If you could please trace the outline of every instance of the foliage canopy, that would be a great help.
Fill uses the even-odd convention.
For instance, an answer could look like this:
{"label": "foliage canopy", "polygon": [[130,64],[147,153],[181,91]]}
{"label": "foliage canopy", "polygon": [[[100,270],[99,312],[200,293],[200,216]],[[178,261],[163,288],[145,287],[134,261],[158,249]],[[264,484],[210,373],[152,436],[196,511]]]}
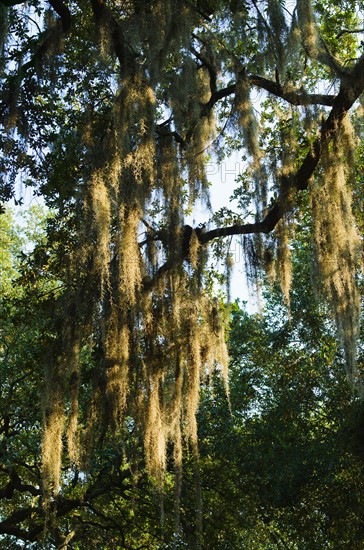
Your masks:
{"label": "foliage canopy", "polygon": [[[344,351],[347,374],[352,387],[362,395],[362,385],[356,355],[359,321],[358,275],[361,261],[360,200],[354,188],[355,151],[361,136],[361,98],[364,87],[364,56],[361,51],[362,4],[351,0],[282,2],[278,0],[182,1],[173,0],[125,1],[113,0],[25,2],[1,0],[0,38],[2,51],[0,108],[2,149],[0,198],[5,201],[17,195],[16,185],[20,181],[41,196],[52,212],[43,241],[39,243],[21,277],[37,298],[37,362],[44,370],[44,386],[39,390],[43,405],[43,492],[50,507],[60,488],[62,463],[87,471],[93,452],[112,433],[120,439],[127,455],[132,433],[142,434],[147,469],[158,485],[162,483],[168,451],[173,457],[178,497],[184,444],[197,460],[197,422],[200,383],[218,367],[227,385],[226,312],[208,283],[208,245],[229,259],[229,241],[234,234],[242,237],[249,272],[259,278],[264,268],[271,279],[278,275],[285,301],[289,308],[292,274],[290,241],[305,223],[310,225],[314,245],[311,261],[318,291],[329,302]],[[211,212],[211,221],[204,226],[190,227],[186,215],[200,202],[209,207],[209,183],[205,172],[208,158],[220,161],[236,149],[244,155],[245,168],[237,182],[238,211]]]}

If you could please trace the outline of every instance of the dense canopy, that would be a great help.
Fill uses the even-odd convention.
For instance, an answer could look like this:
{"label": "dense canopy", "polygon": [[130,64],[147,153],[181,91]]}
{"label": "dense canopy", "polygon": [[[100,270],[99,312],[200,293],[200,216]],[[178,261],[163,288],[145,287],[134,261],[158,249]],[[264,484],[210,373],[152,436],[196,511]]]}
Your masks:
{"label": "dense canopy", "polygon": [[[217,371],[229,395],[226,335],[229,314],[215,282],[222,278],[211,265],[211,256],[225,260],[227,275],[231,267],[231,237],[240,235],[249,277],[261,282],[264,271],[270,281],[279,280],[285,307],[290,309],[292,239],[304,228],[311,234],[310,249],[304,260],[311,265],[318,300],[326,299],[342,346],[348,380],[356,394],[363,396],[357,353],[359,327],[362,248],[362,197],[357,182],[362,120],[361,96],[364,90],[363,5],[357,1],[203,0],[129,0],[31,1],[0,0],[0,112],[1,168],[0,200],[21,202],[25,186],[49,208],[44,233],[20,270],[24,292],[34,316],[34,360],[45,372],[39,391],[43,417],[42,464],[44,507],[52,507],[69,471],[87,471],[106,438],[115,437],[127,458],[132,461],[134,439],[143,439],[146,470],[159,488],[164,484],[168,461],[174,464],[177,502],[180,495],[183,449],[198,460],[197,421],[200,385]],[[210,207],[207,162],[221,163],[238,151],[244,167],[236,180],[233,203],[214,213]],[[203,205],[209,215],[208,223],[192,225],[190,214]]]}

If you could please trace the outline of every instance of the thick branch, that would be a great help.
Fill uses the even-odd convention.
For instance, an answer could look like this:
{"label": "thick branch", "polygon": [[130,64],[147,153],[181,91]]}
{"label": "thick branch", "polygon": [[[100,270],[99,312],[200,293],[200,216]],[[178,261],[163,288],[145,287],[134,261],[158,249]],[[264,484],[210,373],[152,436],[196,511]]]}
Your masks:
{"label": "thick branch", "polygon": [[[55,502],[51,502],[51,509],[58,518],[65,516],[73,510],[83,507],[90,507],[92,502],[99,497],[117,490],[120,497],[127,498],[127,491],[130,491],[132,486],[124,481],[130,476],[128,471],[123,472],[118,472],[116,476],[105,475],[105,472],[101,472],[99,476],[95,481],[86,491],[83,497],[75,498],[69,498],[59,495]],[[44,509],[40,506],[36,507],[25,507],[10,514],[7,518],[0,522],[0,535],[12,535],[22,540],[33,542],[37,540],[40,535],[44,530]],[[27,486],[22,484],[17,474],[12,469],[10,483],[14,482],[17,485],[16,490],[28,491],[35,496],[40,496],[40,490],[34,487]],[[22,522],[32,519],[32,527],[28,529],[21,527]],[[3,490],[0,498],[10,498],[11,495],[4,494]]]}
{"label": "thick branch", "polygon": [[295,175],[290,180],[288,186],[271,208],[263,220],[253,223],[240,225],[236,224],[232,226],[213,229],[204,233],[196,231],[201,244],[206,244],[215,238],[233,235],[237,235],[257,233],[268,233],[272,231],[283,216],[287,212],[293,207],[293,201],[291,194],[298,191],[307,189],[311,178],[320,160],[324,145],[331,141],[340,128],[339,124],[353,104],[364,90],[364,55],[353,69],[350,80],[350,85],[343,83],[339,94],[336,96],[332,110],[323,125],[320,134],[313,144]]}
{"label": "thick branch", "polygon": [[126,77],[130,74],[135,74],[136,72],[135,61],[136,55],[126,40],[120,24],[114,16],[112,12],[105,4],[104,0],[92,0],[91,3],[96,23],[101,26],[106,25],[112,39],[112,44],[114,52],[119,62],[122,77]]}
{"label": "thick branch", "polygon": [[[333,106],[335,101],[335,96],[330,94],[313,94],[307,93],[304,89],[294,90],[289,90],[277,82],[255,75],[251,75],[247,77],[251,84],[256,87],[266,91],[286,101],[292,105],[297,106],[319,105],[328,106]],[[216,104],[221,100],[236,93],[236,84],[232,84],[224,88],[214,91],[211,95],[209,101],[201,106],[200,118],[207,116]],[[182,147],[186,147],[193,133],[191,128],[184,139],[181,135],[176,132],[171,132],[165,122],[156,127],[159,136],[172,136]]]}
{"label": "thick branch", "polygon": [[[249,75],[247,78],[253,86],[264,90],[284,100],[293,105],[297,106],[302,105],[302,106],[313,105],[334,106],[335,95],[325,94],[312,94],[308,93],[303,89],[296,90],[288,89],[276,82],[256,75]],[[210,100],[202,107],[201,116],[206,116],[216,103],[222,99],[236,93],[236,84],[233,84],[225,88],[218,90],[212,94]]]}
{"label": "thick branch", "polygon": [[[247,77],[251,84],[256,87],[264,90],[284,100],[293,105],[300,105],[304,106],[311,105],[316,105],[333,106],[335,98],[335,95],[325,94],[312,94],[308,93],[303,89],[296,90],[288,89],[276,82],[256,75],[248,75]],[[216,91],[212,96],[207,105],[214,104],[218,101],[236,92],[236,85],[233,84],[225,88]]]}
{"label": "thick branch", "polygon": [[303,89],[294,90],[285,88],[285,87],[278,83],[262,77],[253,75],[249,75],[249,79],[252,85],[265,90],[295,106],[320,105],[329,106],[333,106],[335,98],[335,95],[325,94],[309,94]]}
{"label": "thick branch", "polygon": [[[340,91],[333,101],[333,106],[328,117],[322,126],[320,134],[315,141],[295,174],[287,180],[284,190],[263,219],[254,223],[240,224],[235,224],[231,226],[215,228],[206,232],[199,228],[194,229],[201,245],[205,245],[215,239],[235,235],[242,235],[260,233],[270,233],[286,213],[294,207],[294,196],[299,191],[306,190],[320,160],[324,145],[331,141],[340,128],[340,122],[364,90],[364,54],[359,60],[349,76],[342,83]],[[176,264],[167,261],[159,270],[154,277],[144,281],[144,290],[149,291],[157,284],[159,279]],[[221,96],[223,92],[227,95],[234,92],[235,86],[231,86],[223,91],[215,92]],[[181,260],[186,259],[187,255],[182,255]],[[270,87],[272,83],[268,81]]]}
{"label": "thick branch", "polygon": [[62,23],[62,29],[64,33],[68,33],[71,27],[71,14],[68,8],[62,1],[63,0],[49,0],[49,2],[53,9],[57,12],[61,19]]}
{"label": "thick branch", "polygon": [[347,29],[343,29],[337,34],[336,39],[338,39],[342,37],[343,35],[348,34],[354,34],[363,33],[364,31],[364,29],[362,28],[360,29],[353,29],[351,30]]}
{"label": "thick branch", "polygon": [[44,527],[39,525],[33,528],[31,533],[27,530],[20,527],[19,526],[22,522],[28,520],[33,517],[34,513],[36,509],[32,507],[28,507],[14,512],[10,515],[4,520],[0,522],[0,534],[14,535],[18,538],[23,540],[27,540],[32,542],[36,540],[37,536],[43,531]]}
{"label": "thick branch", "polygon": [[[328,117],[322,126],[320,134],[317,138],[294,176],[289,180],[289,184],[261,221],[245,224],[235,224],[231,226],[216,228],[204,233],[199,227],[195,230],[201,244],[206,244],[215,239],[228,236],[258,233],[268,233],[272,231],[285,213],[289,211],[293,205],[292,193],[307,189],[311,178],[320,160],[323,148],[335,135],[339,130],[339,124],[353,104],[364,90],[364,54],[343,82],[339,94],[333,99],[333,107]],[[265,84],[268,82],[270,88],[281,86],[264,79],[258,79]],[[225,89],[226,95],[234,92],[234,86]],[[165,264],[161,269],[159,275],[163,274],[168,268]],[[259,77],[250,77],[252,80]],[[220,97],[223,91],[219,91]]]}
{"label": "thick branch", "polygon": [[23,484],[19,476],[14,468],[7,468],[6,470],[10,478],[10,480],[5,486],[0,489],[0,499],[4,498],[8,499],[12,498],[15,491],[22,492],[20,493],[28,492],[34,496],[39,496],[41,493],[40,489],[38,489],[32,485],[28,484]]}
{"label": "thick branch", "polygon": [[210,84],[211,95],[213,96],[217,89],[217,72],[210,59],[208,59],[206,55],[202,55],[200,51],[199,53],[195,48],[191,47],[191,51],[196,57],[196,58],[200,60],[202,64],[202,66],[206,67],[207,70],[209,74]]}

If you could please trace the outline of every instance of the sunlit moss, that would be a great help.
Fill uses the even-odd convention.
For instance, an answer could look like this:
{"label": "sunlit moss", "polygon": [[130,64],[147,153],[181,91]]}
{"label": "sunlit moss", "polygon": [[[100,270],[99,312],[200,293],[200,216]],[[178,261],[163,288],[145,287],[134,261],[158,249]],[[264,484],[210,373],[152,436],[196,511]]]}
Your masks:
{"label": "sunlit moss", "polygon": [[258,133],[258,123],[254,111],[250,96],[250,85],[248,79],[245,74],[239,73],[237,80],[237,88],[235,98],[235,108],[238,115],[238,121],[243,131],[245,142],[244,144],[248,152],[253,159],[254,165],[258,166],[261,158],[261,151],[259,146]]}
{"label": "sunlit moss", "polygon": [[323,170],[320,177],[311,187],[311,198],[314,223],[314,236],[318,275],[316,279],[327,296],[332,306],[338,328],[340,338],[344,348],[349,380],[355,387],[358,376],[356,361],[356,350],[359,326],[359,295],[355,277],[357,270],[361,247],[361,241],[357,231],[356,224],[351,207],[351,193],[348,181],[352,164],[352,157],[355,145],[352,135],[352,129],[348,118],[344,118],[341,129],[333,143],[326,145],[323,157]]}
{"label": "sunlit moss", "polygon": [[[58,490],[64,438],[67,432],[69,460],[77,462],[91,456],[97,430],[122,430],[126,415],[132,416],[143,436],[147,469],[161,486],[167,466],[167,450],[171,445],[176,474],[176,497],[179,493],[184,445],[198,457],[197,424],[200,385],[216,367],[228,391],[226,320],[220,302],[208,295],[201,281],[208,257],[196,231],[184,223],[185,210],[199,200],[208,205],[208,183],[205,169],[210,147],[216,136],[216,115],[208,104],[213,98],[214,81],[208,68],[192,46],[191,27],[197,12],[189,3],[157,0],[153,2],[110,2],[98,26],[99,63],[104,64],[117,54],[122,74],[110,78],[115,89],[103,106],[86,110],[81,146],[86,150],[84,166],[78,168],[79,188],[76,237],[69,268],[67,299],[60,306],[64,332],[69,331],[53,354],[46,358],[45,411],[43,458],[46,493]],[[359,308],[354,276],[359,243],[351,210],[347,165],[352,162],[348,155],[353,148],[346,120],[340,129],[342,137],[325,147],[319,180],[311,185],[317,265],[322,286],[333,307],[346,356],[350,379],[355,379],[355,343]],[[249,158],[246,174],[251,183],[247,193],[247,220],[262,221],[269,210],[269,201],[273,193],[290,205],[290,184],[297,167],[297,150],[302,146],[291,110],[292,125],[276,102],[274,114],[283,128],[272,148],[272,165],[265,161],[258,119],[251,100],[251,78],[237,59],[226,67],[235,84],[228,87],[235,93],[231,119],[239,124],[242,147]],[[245,257],[251,278],[258,282],[263,262],[278,276],[288,306],[292,273],[290,258],[290,226],[286,218],[277,226],[277,254],[265,247],[263,236],[244,237]],[[310,1],[298,1],[298,27],[292,24],[290,40],[298,52],[299,37],[307,54],[316,59],[321,48]],[[87,387],[92,394],[86,420],[78,418],[80,363],[80,348],[89,337],[95,340],[95,353],[91,360],[92,380]],[[276,79],[270,86],[282,90],[279,80],[284,57],[291,54],[282,50],[280,33],[288,33],[281,2],[269,0],[268,14],[279,49]],[[310,140],[318,135],[316,116],[314,128],[307,116]],[[112,71],[119,65],[112,60]],[[16,85],[13,90],[16,105]]]}
{"label": "sunlit moss", "polygon": [[289,308],[290,302],[290,292],[292,281],[292,268],[291,253],[289,245],[289,227],[286,220],[282,220],[279,227],[278,234],[277,261],[277,268],[278,278],[286,304]]}
{"label": "sunlit moss", "polygon": [[[156,141],[156,122],[158,118],[155,83],[166,59],[186,42],[189,27],[176,25],[174,14],[187,9],[175,2],[154,2],[140,16],[133,41],[151,62],[150,72],[136,71],[134,66],[124,66],[125,76],[114,98],[114,103],[100,123],[91,112],[82,137],[84,146],[90,151],[89,164],[85,170],[78,247],[73,254],[70,281],[78,281],[83,290],[72,295],[72,308],[65,309],[63,322],[70,330],[66,345],[73,351],[72,368],[67,366],[67,353],[62,353],[60,362],[49,369],[49,389],[53,380],[55,387],[47,396],[43,450],[45,479],[49,478],[48,492],[59,487],[63,437],[66,431],[69,460],[87,465],[98,431],[115,430],[122,434],[126,415],[132,415],[143,435],[146,463],[149,472],[161,487],[167,462],[167,446],[172,445],[176,479],[176,497],[180,490],[183,445],[191,445],[197,454],[197,422],[200,382],[212,369],[218,367],[227,387],[227,350],[225,338],[225,319],[217,304],[208,297],[202,285],[200,274],[208,257],[200,252],[201,246],[195,231],[189,235],[184,226],[184,208],[201,196],[208,200],[207,181],[205,173],[206,151],[215,135],[215,114],[201,117],[201,108],[210,98],[209,74],[188,57],[183,58],[184,66],[176,78],[181,87],[176,86],[172,106],[184,126],[186,114],[178,113],[181,94],[190,98],[190,126],[183,155],[169,135]],[[97,350],[86,424],[79,426],[78,402],[79,396],[80,348],[91,333],[96,340]],[[156,250],[152,224],[148,220],[148,210],[157,190],[164,205],[163,216],[164,225],[161,250]],[[106,11],[99,38],[100,56],[103,60],[112,53],[111,15]],[[137,3],[128,6],[115,5],[122,20],[136,21]],[[91,315],[77,335],[71,336],[76,319],[83,319],[84,300]],[[158,282],[144,284],[157,274]],[[163,270],[164,261],[168,263],[169,270]],[[69,374],[61,378],[62,368]],[[151,33],[151,21],[156,21]],[[54,379],[55,369],[60,378]]]}
{"label": "sunlit moss", "polygon": [[298,21],[301,32],[301,39],[306,50],[309,56],[313,58],[317,58],[319,51],[320,46],[319,42],[319,38],[314,17],[313,9],[311,0],[297,0],[297,9]]}

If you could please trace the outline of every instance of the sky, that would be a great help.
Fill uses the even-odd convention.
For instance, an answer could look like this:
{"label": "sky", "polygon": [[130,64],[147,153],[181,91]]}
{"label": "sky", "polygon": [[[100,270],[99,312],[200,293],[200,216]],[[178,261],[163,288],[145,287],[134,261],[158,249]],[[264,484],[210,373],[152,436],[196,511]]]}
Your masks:
{"label": "sky", "polygon": [[[237,152],[230,157],[219,163],[210,160],[206,167],[206,171],[207,177],[211,184],[210,191],[210,198],[212,211],[215,212],[224,207],[231,209],[238,212],[238,208],[236,203],[228,201],[237,185],[235,180],[244,169],[244,164],[241,158],[241,153]],[[250,293],[247,285],[244,267],[244,253],[238,237],[233,237],[230,246],[230,252],[233,256],[234,264],[232,271],[230,294],[231,301],[238,299],[248,302],[248,308],[254,310],[257,308],[257,299]],[[203,206],[194,208],[194,213],[186,218],[186,223],[195,227],[202,223],[207,222],[211,217],[211,213]]]}

